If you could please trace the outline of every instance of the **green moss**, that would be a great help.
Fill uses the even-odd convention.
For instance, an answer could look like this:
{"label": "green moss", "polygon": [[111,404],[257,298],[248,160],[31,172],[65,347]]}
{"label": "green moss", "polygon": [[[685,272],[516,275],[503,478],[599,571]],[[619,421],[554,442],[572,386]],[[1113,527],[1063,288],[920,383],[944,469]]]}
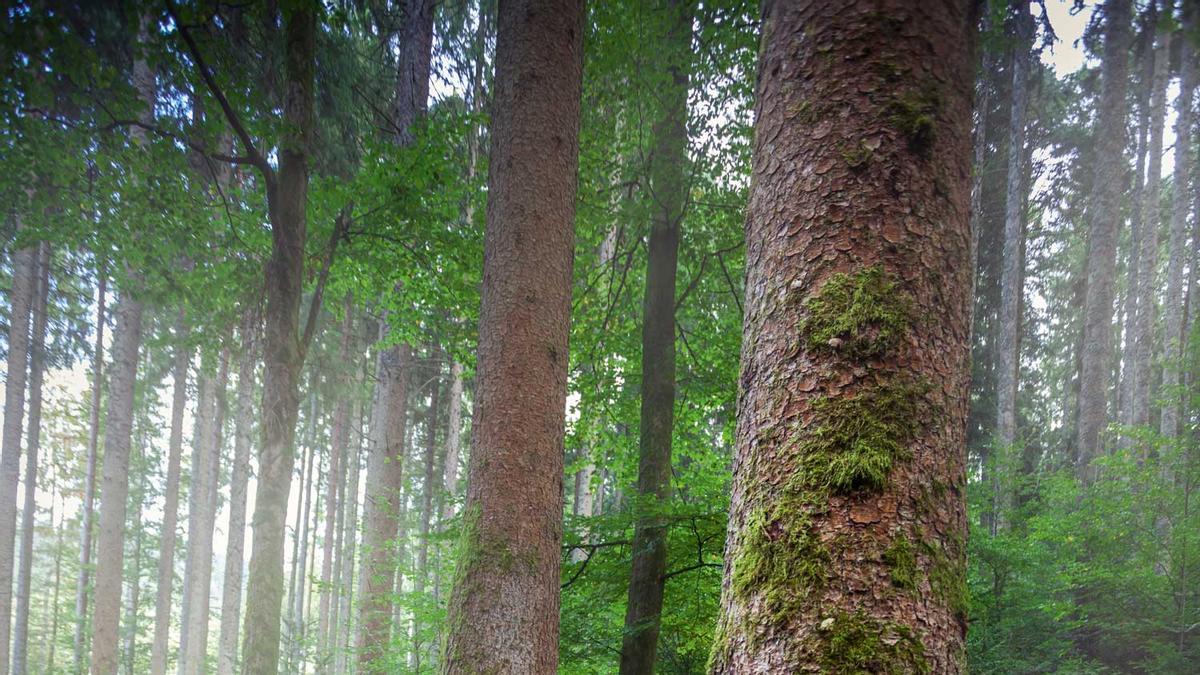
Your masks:
{"label": "green moss", "polygon": [[896,96],[889,107],[889,116],[892,122],[907,140],[910,149],[923,156],[928,156],[936,138],[936,116],[941,106],[941,96],[934,87],[911,90]]}
{"label": "green moss", "polygon": [[908,446],[923,423],[922,417],[928,412],[923,395],[929,390],[925,384],[900,382],[871,387],[850,396],[820,397],[813,402],[814,419],[798,444],[800,472],[796,478],[805,488],[844,494],[862,489],[878,490],[884,487],[895,462],[909,459],[912,453]]}
{"label": "green moss", "polygon": [[851,169],[858,170],[864,168],[872,156],[874,152],[861,141],[860,141],[852,147],[847,148],[842,151],[842,157]]}
{"label": "green moss", "polygon": [[730,636],[728,624],[723,617],[718,617],[717,624],[713,637],[705,672],[713,672],[717,667],[722,666],[727,662],[730,648]]}
{"label": "green moss", "polygon": [[828,279],[818,293],[804,303],[805,316],[800,325],[800,332],[808,348],[815,351],[832,350],[853,358],[865,358],[882,354],[898,344],[910,324],[911,302],[878,265],[851,274],[837,273]]}
{"label": "green moss", "polygon": [[912,546],[906,538],[899,534],[884,552],[882,556],[884,563],[888,565],[891,581],[895,587],[905,590],[914,590],[917,586],[917,569],[915,553]]}
{"label": "green moss", "polygon": [[932,593],[936,598],[947,606],[959,617],[965,620],[968,616],[969,600],[965,566],[958,553],[949,553],[939,544],[923,541],[921,545],[930,560],[930,564],[928,576]]}
{"label": "green moss", "polygon": [[812,530],[810,512],[812,505],[803,498],[789,495],[772,505],[754,510],[744,527],[744,534],[734,559],[732,573],[732,592],[744,601],[758,594],[762,597],[771,620],[777,623],[785,622],[800,608],[813,590],[823,585],[828,575],[829,553]]}
{"label": "green moss", "polygon": [[820,624],[820,638],[822,642],[819,659],[823,671],[840,675],[868,675],[876,673],[921,675],[931,673],[922,643],[907,626],[876,620],[861,612],[850,613],[840,612]]}

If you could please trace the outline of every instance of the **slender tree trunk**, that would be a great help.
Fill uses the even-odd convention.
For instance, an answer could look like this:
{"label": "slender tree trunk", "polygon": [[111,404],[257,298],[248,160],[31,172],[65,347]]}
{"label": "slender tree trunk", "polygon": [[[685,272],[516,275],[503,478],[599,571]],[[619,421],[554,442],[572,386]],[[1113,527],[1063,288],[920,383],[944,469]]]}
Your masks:
{"label": "slender tree trunk", "polygon": [[444,497],[441,510],[440,519],[444,524],[454,517],[455,509],[455,499],[458,483],[458,466],[460,461],[461,445],[463,385],[463,369],[461,364],[452,361],[450,369],[450,385],[448,407],[448,426],[446,444],[446,457],[444,465],[443,487]]}
{"label": "slender tree trunk", "polygon": [[[1150,102],[1150,116],[1147,178],[1140,205],[1142,230],[1140,240],[1138,268],[1138,292],[1137,311],[1134,337],[1135,349],[1132,375],[1134,384],[1131,402],[1131,423],[1135,425],[1148,425],[1150,418],[1155,302],[1159,289],[1157,277],[1159,248],[1160,207],[1162,183],[1161,179],[1166,90],[1169,79],[1169,60],[1171,36],[1170,31],[1160,31],[1156,39],[1154,72]],[[1162,12],[1166,15],[1171,15],[1172,0],[1164,0]]]}
{"label": "slender tree trunk", "polygon": [[662,0],[656,8],[661,23],[660,54],[652,81],[659,87],[658,116],[653,127],[654,145],[649,166],[652,221],[643,307],[642,346],[642,387],[638,478],[639,508],[651,510],[637,518],[633,543],[633,555],[619,670],[623,675],[650,674],[654,672],[666,575],[668,526],[663,514],[671,495],[671,461],[675,390],[675,299],[678,246],[687,193],[687,101],[690,65],[693,9],[691,0]]}
{"label": "slender tree trunk", "polygon": [[[143,529],[140,522],[135,519],[135,538],[131,566],[132,577],[130,580],[129,603],[127,607],[125,621],[125,642],[124,649],[125,671],[131,675],[136,672],[135,663],[138,611],[140,600],[140,583],[141,559],[143,540]],[[135,491],[136,497],[135,505],[139,514],[144,504],[144,472],[138,472],[138,486]]]}
{"label": "slender tree trunk", "polygon": [[[62,560],[62,554],[64,547],[64,522],[60,519],[59,525],[54,528],[56,535],[54,562],[53,585],[50,610],[50,627],[47,647],[46,672],[51,673],[57,672],[55,668],[56,649],[58,636],[59,603],[61,584]],[[55,507],[58,503],[57,482],[52,480],[51,491],[51,523],[53,528]],[[58,511],[62,511],[61,507]]]}
{"label": "slender tree trunk", "polygon": [[364,511],[362,592],[359,615],[358,656],[359,670],[365,673],[380,672],[374,664],[384,656],[389,637],[397,563],[396,551],[400,517],[407,394],[407,371],[410,358],[407,346],[389,347],[379,355],[377,365],[377,391],[367,475],[367,494]]}
{"label": "slender tree trunk", "polygon": [[142,325],[142,304],[126,289],[120,295],[116,308],[116,324],[113,347],[102,469],[95,602],[92,633],[91,668],[92,675],[114,675],[118,666],[118,633],[124,551],[123,545],[128,489],[129,459],[134,399]]}
{"label": "slender tree trunk", "polygon": [[[106,277],[102,268],[104,263],[98,263],[98,298],[95,341],[92,358],[92,388],[91,392],[88,448],[84,481],[80,532],[79,569],[76,584],[73,654],[74,672],[79,673],[84,671],[85,636],[87,623],[90,582],[94,500],[99,441],[99,423],[103,378],[103,348],[106,319]],[[163,675],[160,671],[152,675]]]}
{"label": "slender tree trunk", "polygon": [[[437,454],[436,434],[440,409],[441,378],[440,353],[436,348],[430,350],[432,365],[429,385],[431,389],[430,402],[426,420],[426,441],[423,458],[424,470],[421,511],[418,527],[417,562],[414,580],[414,592],[419,601],[424,596],[431,573],[429,567],[429,539],[431,531],[432,516],[435,506],[434,496],[441,489],[437,479],[441,476],[435,471]],[[413,618],[414,640],[409,658],[409,667],[414,672],[420,672],[427,648],[421,644],[421,626],[415,612]]]}
{"label": "slender tree trunk", "polygon": [[0,458],[0,675],[9,673],[13,581],[16,534],[16,499],[19,479],[21,446],[25,416],[26,381],[29,352],[30,314],[37,283],[36,260],[38,255],[36,246],[28,246],[13,252],[12,287],[10,293],[10,314],[2,448]]}
{"label": "slender tree trunk", "polygon": [[187,377],[191,356],[191,348],[185,347],[186,329],[183,310],[179,311],[174,330],[173,392],[163,513],[157,571],[154,630],[151,651],[151,675],[166,675],[175,565],[175,548],[177,528],[183,421],[187,397]]}
{"label": "slender tree trunk", "polygon": [[1123,178],[1129,36],[1131,15],[1130,0],[1107,0],[1103,11],[1106,19],[1102,65],[1102,85],[1096,130],[1095,174],[1090,197],[1089,253],[1087,263],[1087,282],[1084,310],[1083,344],[1078,405],[1076,470],[1081,479],[1088,482],[1095,476],[1091,462],[1102,453],[1101,433],[1106,424],[1108,390],[1110,385],[1109,368],[1113,351],[1113,330],[1112,325],[1117,246]]}
{"label": "slender tree trunk", "polygon": [[237,662],[238,630],[241,606],[247,500],[253,427],[253,398],[255,390],[257,360],[256,335],[258,328],[258,316],[254,315],[243,322],[241,329],[241,355],[239,360],[234,439],[234,455],[231,469],[229,515],[221,609],[218,661],[218,675],[232,675],[236,672]]}
{"label": "slender tree trunk", "polygon": [[[143,306],[132,288],[141,282],[135,274],[128,274],[127,288],[122,288],[117,303],[104,444],[104,453],[101,472],[101,497],[96,565],[95,599],[91,636],[91,671],[93,675],[115,675],[118,667],[118,632],[124,556],[124,540],[129,484],[129,460],[139,354],[141,344]],[[132,79],[144,105],[140,114],[143,122],[152,122],[156,92],[155,74],[144,60],[134,62]],[[138,42],[147,41],[148,18],[142,17]],[[146,133],[139,128],[130,132],[141,142],[147,142]]]}
{"label": "slender tree trunk", "polygon": [[[974,16],[968,0],[906,0],[897,2],[765,3],[757,95],[751,195],[747,215],[746,309],[732,498],[720,616],[710,664],[712,673],[857,672],[958,673],[965,672],[965,432],[968,404],[971,289],[969,207]],[[811,105],[811,124],[800,112]]]}
{"label": "slender tree trunk", "polygon": [[287,643],[287,652],[285,656],[285,670],[290,671],[294,670],[295,652],[295,635],[297,628],[294,614],[295,600],[297,592],[300,548],[300,534],[302,529],[303,505],[309,456],[308,452],[300,452],[300,465],[298,469],[298,490],[296,504],[295,516],[292,526],[292,546],[290,558],[288,589],[286,600],[285,620],[287,631],[286,637]]}
{"label": "slender tree trunk", "polygon": [[558,656],[559,572],[562,531],[562,464],[581,83],[583,7],[579,0],[517,0],[499,8],[494,106],[480,329],[476,404],[464,529],[448,620],[449,633],[441,671],[448,673],[506,672],[549,673],[555,670]]}
{"label": "slender tree trunk", "polygon": [[308,423],[308,446],[305,475],[302,482],[300,507],[298,511],[298,528],[296,534],[299,547],[298,554],[293,560],[294,573],[296,580],[292,600],[292,663],[294,668],[300,668],[304,657],[304,635],[305,631],[304,614],[305,585],[307,574],[307,568],[309,525],[309,515],[312,509],[313,485],[319,478],[319,470],[313,471],[320,459],[315,455],[316,437],[316,394],[311,397],[311,405]]}
{"label": "slender tree trunk", "polygon": [[39,249],[37,272],[37,290],[32,310],[32,343],[30,347],[30,363],[27,450],[24,501],[22,517],[20,564],[16,594],[16,623],[14,628],[13,671],[16,675],[25,675],[28,671],[28,644],[34,533],[36,527],[37,495],[37,479],[39,460],[43,379],[45,363],[45,340],[47,324],[47,306],[50,278],[51,251],[48,243],[42,242]]}
{"label": "slender tree trunk", "polygon": [[205,450],[209,443],[208,438],[214,413],[214,387],[211,362],[202,354],[197,383],[197,396],[191,441],[190,466],[190,482],[188,494],[188,513],[185,546],[185,556],[180,613],[180,632],[177,659],[177,674],[182,675],[187,663],[187,654],[192,633],[190,626],[192,614],[191,603],[194,596],[193,589],[197,555],[190,545],[192,536],[200,525],[196,520],[201,516],[205,477]]}
{"label": "slender tree trunk", "polygon": [[[1175,149],[1169,243],[1168,247],[1169,255],[1162,338],[1164,403],[1161,410],[1160,433],[1165,437],[1173,438],[1178,434],[1182,397],[1178,389],[1180,379],[1183,335],[1183,271],[1187,250],[1187,223],[1192,197],[1192,173],[1195,139],[1193,124],[1192,104],[1197,76],[1193,43],[1185,37],[1181,41],[1180,92],[1176,102]],[[1184,5],[1185,22],[1188,27],[1194,26],[1197,7]]]}
{"label": "slender tree trunk", "polygon": [[[336,391],[337,401],[332,422],[330,464],[327,477],[325,518],[321,570],[321,582],[318,615],[318,649],[324,651],[328,645],[331,607],[333,596],[333,560],[337,514],[340,510],[340,494],[341,478],[344,474],[342,460],[348,440],[350,407],[349,390],[349,378],[345,374],[351,366],[351,347],[353,343],[354,329],[352,297],[348,294],[345,301],[339,357],[340,368]],[[322,653],[322,671],[327,671],[329,662]]]}
{"label": "slender tree trunk", "polygon": [[[299,305],[303,289],[309,147],[313,128],[315,72],[316,4],[303,2],[284,14],[286,43],[285,66],[287,84],[283,109],[287,129],[280,147],[277,173],[268,195],[273,245],[265,273],[267,294],[264,345],[264,371],[262,429],[255,507],[252,519],[254,532],[247,585],[242,672],[252,674],[278,672],[286,515],[294,458],[294,441],[299,402],[297,387],[306,345],[299,331]],[[315,305],[309,312],[320,311]]]}
{"label": "slender tree trunk", "polygon": [[[354,629],[351,612],[354,584],[354,573],[357,547],[359,481],[361,466],[361,443],[349,457],[349,478],[344,500],[348,507],[341,555],[344,560],[339,581],[341,594],[339,612],[342,623],[335,647],[334,673],[347,673],[347,652]],[[359,427],[361,437],[362,423]]]}

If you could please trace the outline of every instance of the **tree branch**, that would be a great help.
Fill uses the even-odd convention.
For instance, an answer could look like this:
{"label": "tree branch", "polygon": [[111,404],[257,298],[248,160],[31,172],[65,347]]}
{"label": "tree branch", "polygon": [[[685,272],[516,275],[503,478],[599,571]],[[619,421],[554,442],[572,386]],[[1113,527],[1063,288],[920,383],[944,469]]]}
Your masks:
{"label": "tree branch", "polygon": [[337,216],[316,286],[311,299],[310,306],[300,346],[302,361],[308,349],[314,336],[318,317],[321,310],[324,292],[332,262],[334,258],[338,244],[344,237],[350,226],[353,201],[344,206]]}

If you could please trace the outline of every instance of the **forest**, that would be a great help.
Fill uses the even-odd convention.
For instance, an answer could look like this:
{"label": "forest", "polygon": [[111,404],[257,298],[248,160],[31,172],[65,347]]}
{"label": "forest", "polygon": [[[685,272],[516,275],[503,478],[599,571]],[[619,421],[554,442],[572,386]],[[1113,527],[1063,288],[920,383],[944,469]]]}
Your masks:
{"label": "forest", "polygon": [[0,674],[710,674],[1200,673],[1200,0],[4,0],[0,29],[0,299]]}

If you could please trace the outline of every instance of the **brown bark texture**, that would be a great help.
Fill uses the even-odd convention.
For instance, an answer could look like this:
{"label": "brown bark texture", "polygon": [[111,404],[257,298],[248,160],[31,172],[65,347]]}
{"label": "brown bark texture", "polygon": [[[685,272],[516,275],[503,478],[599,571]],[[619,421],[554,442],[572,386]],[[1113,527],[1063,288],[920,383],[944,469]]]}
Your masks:
{"label": "brown bark texture", "polygon": [[448,619],[448,638],[440,670],[447,673],[511,672],[554,673],[558,655],[559,577],[563,498],[563,452],[582,67],[583,3],[578,0],[516,0],[499,7],[489,180],[475,412],[464,525]]}
{"label": "brown bark texture", "polygon": [[732,498],[721,609],[710,665],[712,673],[854,672],[957,673],[965,670],[965,457],[971,288],[969,212],[974,17],[968,0],[882,0],[871,2],[769,2],[764,5],[750,199],[746,224],[746,306]]}

